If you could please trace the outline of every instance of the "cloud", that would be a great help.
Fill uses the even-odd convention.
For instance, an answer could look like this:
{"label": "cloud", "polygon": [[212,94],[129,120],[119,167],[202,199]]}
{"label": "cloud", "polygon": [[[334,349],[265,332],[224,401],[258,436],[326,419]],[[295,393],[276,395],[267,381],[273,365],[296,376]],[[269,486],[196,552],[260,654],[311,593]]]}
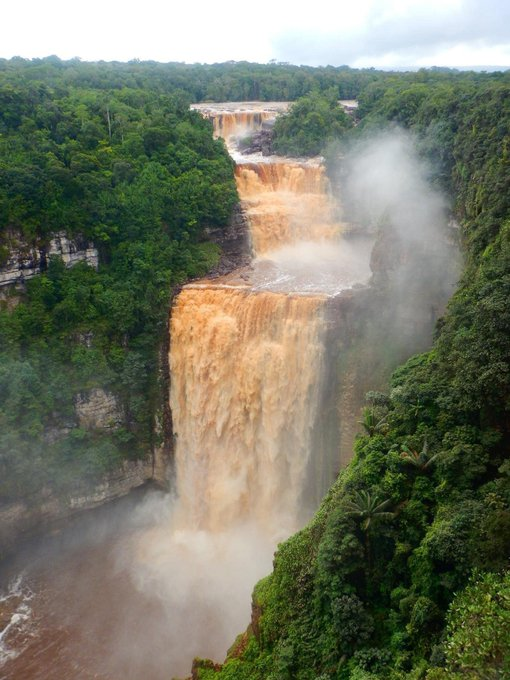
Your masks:
{"label": "cloud", "polygon": [[238,60],[265,62],[272,58],[299,64],[323,65],[377,66],[501,64],[510,66],[510,4],[506,0],[432,0],[314,0],[313,5],[297,3],[290,0],[261,0],[248,11],[233,0],[226,0],[220,5],[204,0],[197,0],[193,3],[170,3],[166,0],[147,0],[142,6],[132,0],[112,0],[108,3],[97,0],[71,6],[64,0],[26,0],[22,3],[7,3],[3,11],[0,56],[40,57],[55,53],[62,58],[79,56],[84,59],[127,60],[134,58],[168,61],[207,62]]}
{"label": "cloud", "polygon": [[312,34],[304,30],[281,31],[273,40],[273,49],[278,60],[315,65],[323,64],[359,66],[363,65],[400,66],[425,65],[470,65],[478,63],[499,63],[492,60],[503,60],[501,64],[510,66],[510,4],[505,0],[487,0],[482,6],[479,0],[460,0],[456,2],[400,2],[394,0],[389,3],[372,2],[365,14],[363,23],[353,27],[345,28],[340,15],[324,16],[324,26],[329,27]]}

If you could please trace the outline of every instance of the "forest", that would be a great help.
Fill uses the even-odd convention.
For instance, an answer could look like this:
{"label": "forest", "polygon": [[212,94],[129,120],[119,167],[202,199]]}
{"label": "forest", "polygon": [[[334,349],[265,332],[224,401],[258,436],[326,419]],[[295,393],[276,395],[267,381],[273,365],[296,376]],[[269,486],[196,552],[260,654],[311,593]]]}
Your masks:
{"label": "forest", "polygon": [[[367,69],[298,67],[282,64],[91,64],[51,59],[0,61],[0,258],[5,255],[13,231],[30,241],[44,241],[56,229],[91,238],[101,254],[98,270],[82,264],[66,270],[58,259],[50,261],[46,273],[28,282],[19,305],[0,309],[0,496],[9,499],[49,484],[67,492],[76,476],[94,477],[128,457],[145,456],[158,442],[157,422],[164,399],[159,355],[172,288],[206,272],[218,258],[218,249],[204,238],[206,227],[225,225],[237,200],[232,164],[221,141],[212,140],[212,125],[188,109],[192,100],[290,99],[297,102],[275,127],[275,148],[294,155],[326,154],[333,140],[337,151],[375,130],[398,127],[411,131],[431,170],[430,181],[450,196],[452,215],[460,226],[459,237],[465,265],[459,285],[437,327],[433,348],[396,369],[386,392],[368,392],[352,461],[340,474],[311,522],[277,549],[273,572],[254,587],[252,624],[235,641],[222,667],[204,659],[195,661],[194,678],[205,680],[387,680],[510,677],[510,463],[507,456],[510,439],[510,73],[463,73],[438,69],[398,74]],[[122,424],[101,435],[69,424],[73,395],[98,385],[118,394],[124,414]],[[354,122],[333,106],[338,98],[357,98],[360,104]],[[42,434],[53,427],[63,433],[52,447],[46,447]]]}

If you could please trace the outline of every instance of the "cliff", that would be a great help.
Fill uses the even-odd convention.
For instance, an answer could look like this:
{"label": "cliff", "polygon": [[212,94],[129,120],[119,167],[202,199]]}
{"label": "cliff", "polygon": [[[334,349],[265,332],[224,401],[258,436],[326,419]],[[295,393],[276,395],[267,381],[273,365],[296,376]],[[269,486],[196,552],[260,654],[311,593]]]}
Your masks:
{"label": "cliff", "polygon": [[239,268],[249,265],[252,255],[249,231],[247,219],[240,205],[236,204],[231,217],[226,227],[216,228],[207,228],[206,233],[208,239],[219,246],[221,251],[220,259],[217,265],[213,267],[206,277],[210,278],[214,278],[225,275]]}
{"label": "cliff", "polygon": [[65,232],[56,232],[48,242],[40,240],[30,243],[18,232],[10,231],[3,235],[0,246],[3,256],[0,262],[0,287],[22,283],[46,270],[50,256],[56,256],[61,257],[66,267],[71,267],[78,262],[83,261],[96,268],[98,264],[98,252],[92,243],[81,237],[70,239]]}

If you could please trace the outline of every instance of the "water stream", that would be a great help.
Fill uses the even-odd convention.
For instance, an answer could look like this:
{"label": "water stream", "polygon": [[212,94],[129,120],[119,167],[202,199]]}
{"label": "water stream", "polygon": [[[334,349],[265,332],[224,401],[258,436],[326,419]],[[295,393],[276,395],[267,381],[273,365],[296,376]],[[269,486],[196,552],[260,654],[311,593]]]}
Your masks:
{"label": "water stream", "polygon": [[185,287],[174,303],[171,319],[171,395],[176,447],[176,497],[152,493],[140,504],[115,511],[113,524],[106,509],[98,523],[79,524],[52,547],[38,547],[25,561],[23,576],[12,566],[12,580],[0,598],[0,617],[5,629],[0,641],[0,680],[17,679],[32,680],[98,678],[105,680],[165,679],[188,674],[194,656],[208,656],[220,661],[236,635],[248,625],[250,614],[250,593],[256,581],[270,570],[275,545],[306,522],[332,478],[318,471],[315,477],[325,480],[319,490],[306,482],[311,468],[338,454],[333,450],[316,456],[313,440],[324,376],[327,372],[325,303],[345,290],[369,278],[370,241],[343,241],[340,207],[332,195],[321,161],[239,156],[234,139],[258,129],[286,105],[231,105],[209,107],[203,114],[213,118],[215,133],[225,137],[237,162],[236,179],[242,204],[249,221],[254,255],[252,266],[218,279],[197,281]]}

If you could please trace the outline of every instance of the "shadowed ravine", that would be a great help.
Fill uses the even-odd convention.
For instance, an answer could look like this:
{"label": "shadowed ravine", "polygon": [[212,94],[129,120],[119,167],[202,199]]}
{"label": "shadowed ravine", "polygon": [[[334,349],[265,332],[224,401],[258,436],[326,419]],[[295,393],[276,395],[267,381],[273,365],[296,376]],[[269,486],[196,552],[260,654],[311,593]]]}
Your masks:
{"label": "shadowed ravine", "polygon": [[[185,287],[174,302],[171,317],[171,395],[176,457],[176,498],[156,493],[127,513],[117,512],[114,532],[106,519],[103,533],[85,532],[83,540],[27,571],[19,595],[11,601],[12,616],[20,602],[27,606],[2,643],[7,659],[0,678],[81,678],[161,680],[188,673],[195,655],[221,660],[236,634],[247,626],[250,614],[250,594],[256,580],[269,571],[275,546],[309,518],[339,466],[337,449],[317,446],[317,421],[328,374],[334,371],[328,351],[327,304],[355,284],[368,282],[370,241],[342,241],[342,223],[321,162],[252,157],[240,158],[236,153],[238,191],[250,225],[254,260],[251,266],[216,279],[197,281]],[[219,107],[209,112],[216,133],[229,139],[256,129],[279,109],[229,112]]]}

